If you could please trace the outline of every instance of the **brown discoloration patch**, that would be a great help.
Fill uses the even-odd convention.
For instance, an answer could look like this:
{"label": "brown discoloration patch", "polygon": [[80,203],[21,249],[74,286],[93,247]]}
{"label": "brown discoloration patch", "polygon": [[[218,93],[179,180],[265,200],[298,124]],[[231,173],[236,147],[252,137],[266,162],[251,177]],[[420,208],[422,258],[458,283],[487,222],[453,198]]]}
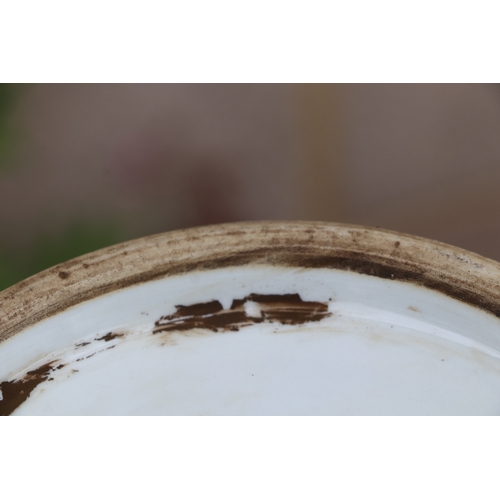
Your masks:
{"label": "brown discoloration patch", "polygon": [[[252,324],[266,322],[276,322],[289,325],[295,325],[318,321],[332,315],[328,310],[328,303],[303,301],[298,294],[269,295],[251,294],[243,299],[233,300],[230,309],[224,310],[220,302],[215,300],[210,302],[196,304],[188,306],[176,306],[176,312],[168,316],[164,316],[155,322],[153,333],[176,331],[185,331],[197,328],[210,330],[215,332],[226,331],[237,331],[241,328]],[[245,309],[245,303],[253,303],[257,309],[258,313],[249,315]]]}
{"label": "brown discoloration patch", "polygon": [[54,371],[53,365],[58,362],[56,361],[42,365],[37,369],[27,372],[23,378],[9,381],[0,382],[0,389],[2,393],[2,400],[0,400],[0,416],[5,416],[9,415],[23,403],[30,395],[33,390],[41,383],[49,379],[50,373]]}
{"label": "brown discoloration patch", "polygon": [[89,264],[85,263],[82,264],[85,269],[88,269],[90,267]]}
{"label": "brown discoloration patch", "polygon": [[94,339],[98,341],[103,341],[108,342],[114,339],[119,338],[125,336],[122,334],[110,332],[105,335],[99,338]]}
{"label": "brown discoloration patch", "polygon": [[58,274],[59,278],[63,279],[63,280],[68,278],[70,275],[70,273],[65,271],[60,271]]}
{"label": "brown discoloration patch", "polygon": [[412,310],[411,311],[422,313],[421,312],[417,307],[412,306],[408,306],[408,310]]}

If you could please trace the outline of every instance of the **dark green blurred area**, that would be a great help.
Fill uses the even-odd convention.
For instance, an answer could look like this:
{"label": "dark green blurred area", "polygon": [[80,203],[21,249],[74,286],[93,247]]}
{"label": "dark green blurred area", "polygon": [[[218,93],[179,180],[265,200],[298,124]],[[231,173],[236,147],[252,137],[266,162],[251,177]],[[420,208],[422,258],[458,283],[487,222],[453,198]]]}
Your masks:
{"label": "dark green blurred area", "polygon": [[[0,234],[0,291],[32,275],[57,264],[78,256],[119,242],[125,239],[121,234],[118,223],[114,221],[102,221],[98,223],[84,220],[78,220],[69,225],[61,234],[53,235],[41,232],[28,249],[15,251],[7,247]],[[22,91],[22,85],[8,84],[1,83],[0,88],[0,176],[5,175],[16,166],[12,160],[16,150],[18,133],[11,119],[18,98]]]}
{"label": "dark green blurred area", "polygon": [[50,267],[78,256],[123,241],[122,235],[117,223],[109,221],[97,225],[84,221],[77,221],[67,228],[63,233],[55,236],[45,234],[41,234],[30,248],[23,253],[14,253],[5,250],[5,245],[0,244],[0,291],[30,276]]}
{"label": "dark green blurred area", "polygon": [[4,170],[11,166],[9,161],[16,142],[14,128],[11,122],[11,114],[15,106],[17,97],[21,88],[13,84],[0,83],[0,171]]}

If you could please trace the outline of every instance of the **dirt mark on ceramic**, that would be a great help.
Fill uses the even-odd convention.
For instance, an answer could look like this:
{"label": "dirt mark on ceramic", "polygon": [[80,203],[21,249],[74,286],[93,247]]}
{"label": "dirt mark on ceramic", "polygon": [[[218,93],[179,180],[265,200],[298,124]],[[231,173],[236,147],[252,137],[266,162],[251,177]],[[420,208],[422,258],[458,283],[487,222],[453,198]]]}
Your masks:
{"label": "dirt mark on ceramic", "polygon": [[230,309],[224,309],[221,303],[216,300],[210,302],[194,304],[189,306],[181,305],[176,306],[176,312],[171,315],[161,317],[155,324],[154,333],[174,331],[184,331],[196,328],[207,329],[217,332],[224,331],[237,331],[242,327],[257,323],[268,322],[275,322],[287,325],[295,325],[319,321],[324,318],[331,316],[327,303],[303,301],[299,294],[268,295],[256,294],[251,294],[243,299],[233,300]]}
{"label": "dirt mark on ceramic", "polygon": [[56,366],[58,360],[45,364],[38,368],[27,372],[21,379],[17,379],[0,383],[1,398],[0,401],[0,416],[5,416],[9,415],[26,400],[37,386],[50,378],[51,373],[64,367],[64,363]]}
{"label": "dirt mark on ceramic", "polygon": [[118,338],[123,337],[123,334],[110,332],[105,335],[101,337],[94,339],[97,341],[103,341],[108,342],[114,339]]}

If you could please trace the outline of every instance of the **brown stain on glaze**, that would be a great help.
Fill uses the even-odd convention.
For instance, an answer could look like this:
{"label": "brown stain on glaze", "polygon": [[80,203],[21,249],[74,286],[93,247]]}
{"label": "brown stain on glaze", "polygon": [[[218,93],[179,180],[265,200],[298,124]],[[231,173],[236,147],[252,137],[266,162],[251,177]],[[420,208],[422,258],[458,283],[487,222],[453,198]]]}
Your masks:
{"label": "brown stain on glaze", "polygon": [[[225,310],[218,300],[186,306],[178,305],[174,314],[162,317],[155,322],[153,333],[176,331],[187,331],[195,328],[206,329],[216,332],[225,331],[237,331],[243,327],[258,323],[269,322],[275,322],[287,325],[296,325],[319,321],[324,318],[331,316],[327,303],[303,301],[299,294],[268,295],[258,294],[251,294],[243,299],[233,300],[230,308]],[[246,312],[245,306],[249,302],[257,311],[250,315]]]}
{"label": "brown stain on glaze", "polygon": [[67,279],[70,275],[70,273],[65,271],[60,271],[58,274],[59,278],[63,279]]}
{"label": "brown stain on glaze", "polygon": [[94,339],[97,341],[103,341],[108,342],[114,339],[119,338],[125,336],[122,334],[110,332],[105,335],[101,337]]}
{"label": "brown stain on glaze", "polygon": [[79,343],[74,346],[77,348],[82,347],[90,344],[90,342],[81,342],[83,343]]}
{"label": "brown stain on glaze", "polygon": [[2,393],[2,400],[0,400],[0,416],[8,416],[22,404],[27,400],[33,390],[41,383],[49,379],[50,374],[55,370],[63,367],[65,365],[60,365],[55,368],[52,366],[59,361],[55,361],[45,364],[34,370],[29,371],[20,379],[16,379],[9,381],[0,382],[0,389]]}

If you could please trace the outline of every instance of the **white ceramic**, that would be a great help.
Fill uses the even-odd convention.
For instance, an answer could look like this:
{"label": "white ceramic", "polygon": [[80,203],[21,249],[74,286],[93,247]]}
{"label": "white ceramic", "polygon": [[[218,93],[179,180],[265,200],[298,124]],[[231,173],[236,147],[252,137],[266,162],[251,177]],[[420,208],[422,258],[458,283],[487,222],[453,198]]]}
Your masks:
{"label": "white ceramic", "polygon": [[500,320],[499,263],[436,242],[380,230],[323,223],[276,222],[221,225],[174,232],[133,241],[75,259],[37,275],[0,294],[0,413],[17,415],[455,415],[500,413]]}

